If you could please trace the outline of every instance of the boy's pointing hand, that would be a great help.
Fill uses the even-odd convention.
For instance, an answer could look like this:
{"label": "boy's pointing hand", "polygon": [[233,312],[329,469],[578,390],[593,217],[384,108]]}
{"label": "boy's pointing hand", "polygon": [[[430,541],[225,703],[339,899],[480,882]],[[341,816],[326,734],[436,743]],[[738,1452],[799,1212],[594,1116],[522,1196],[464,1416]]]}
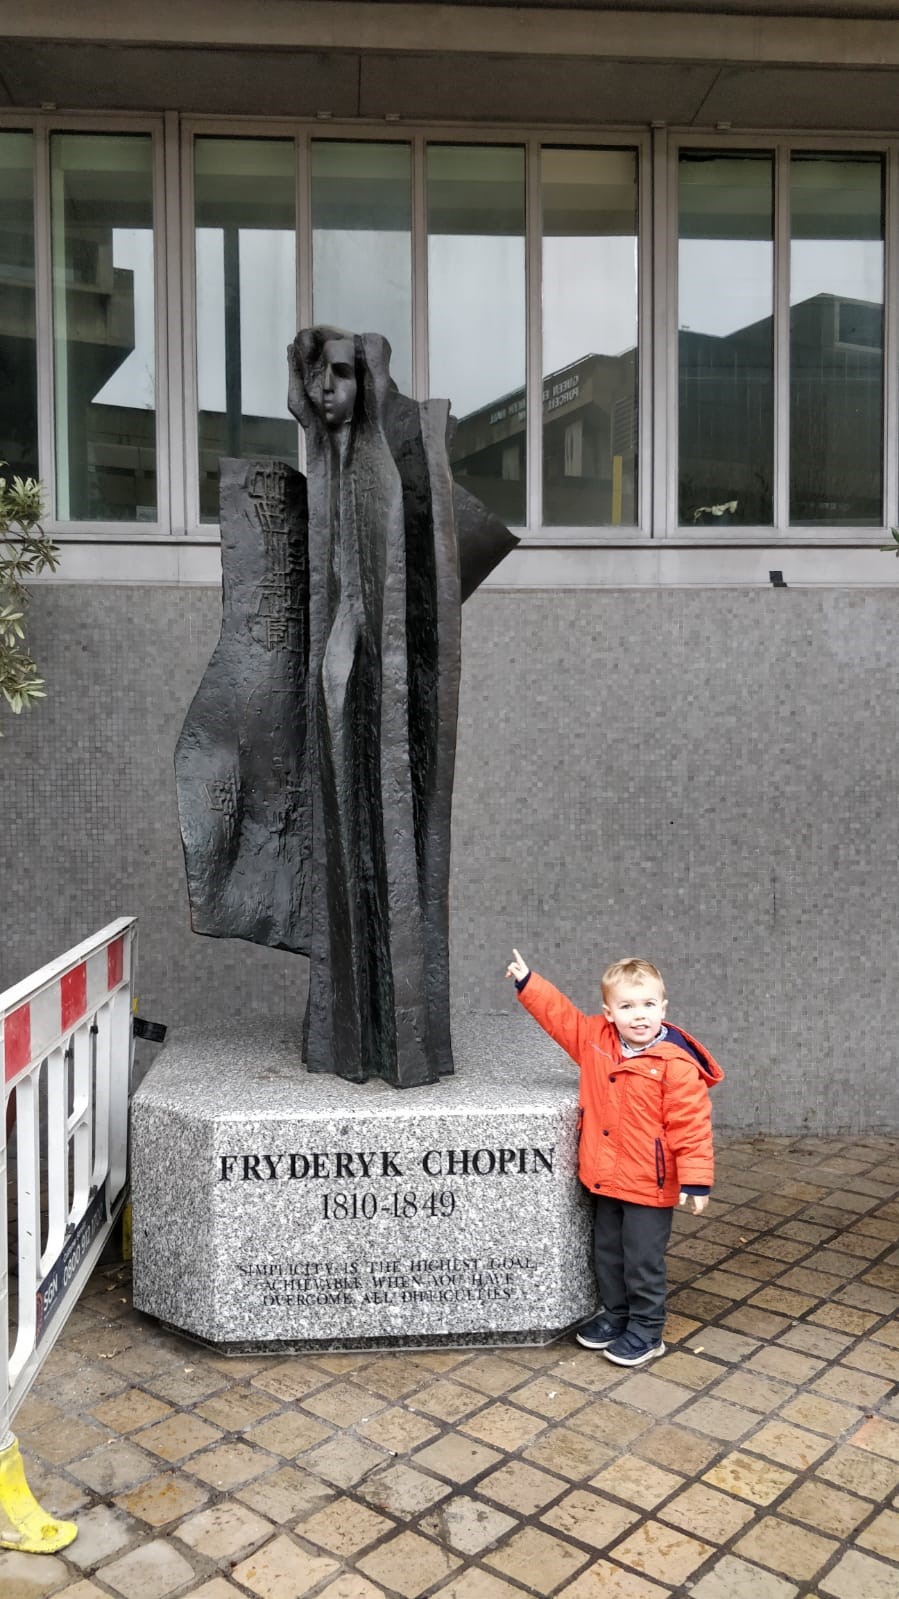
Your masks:
{"label": "boy's pointing hand", "polygon": [[694,1214],[699,1215],[708,1206],[709,1200],[709,1195],[688,1194],[681,1191],[680,1198],[680,1205],[684,1206],[689,1203]]}
{"label": "boy's pointing hand", "polygon": [[528,975],[529,967],[522,957],[518,950],[513,948],[513,958],[508,967],[506,973],[507,978],[511,978],[519,982]]}

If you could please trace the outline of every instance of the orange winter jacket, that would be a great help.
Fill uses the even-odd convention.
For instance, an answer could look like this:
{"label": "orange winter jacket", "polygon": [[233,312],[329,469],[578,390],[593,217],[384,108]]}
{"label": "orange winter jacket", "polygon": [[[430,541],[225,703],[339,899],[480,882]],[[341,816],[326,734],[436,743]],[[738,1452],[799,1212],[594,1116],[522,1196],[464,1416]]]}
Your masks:
{"label": "orange winter jacket", "polygon": [[705,1048],[682,1029],[672,1029],[701,1057],[699,1061],[674,1039],[665,1039],[632,1057],[623,1055],[617,1030],[603,1015],[587,1016],[546,979],[533,972],[518,995],[520,1002],[580,1068],[581,1124],[579,1150],[579,1178],[591,1191],[629,1202],[660,1207],[677,1205],[681,1184],[711,1187],[714,1173],[709,1086],[724,1079],[722,1070]]}

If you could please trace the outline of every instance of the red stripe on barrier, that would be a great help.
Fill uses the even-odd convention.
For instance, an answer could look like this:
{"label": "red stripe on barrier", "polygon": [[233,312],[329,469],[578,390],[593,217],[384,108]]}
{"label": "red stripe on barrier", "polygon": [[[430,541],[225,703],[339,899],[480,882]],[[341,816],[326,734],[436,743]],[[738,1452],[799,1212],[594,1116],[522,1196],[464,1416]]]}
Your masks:
{"label": "red stripe on barrier", "polygon": [[5,1018],[4,1031],[5,1079],[8,1083],[29,1064],[31,1051],[31,1029],[30,1006],[25,1004]]}
{"label": "red stripe on barrier", "polygon": [[110,991],[121,982],[123,976],[124,962],[124,938],[120,937],[112,942],[107,948],[107,976],[108,986]]}
{"label": "red stripe on barrier", "polygon": [[85,1015],[87,1008],[87,979],[86,964],[82,962],[70,971],[64,974],[60,983],[60,1003],[61,1025],[63,1032],[76,1023]]}

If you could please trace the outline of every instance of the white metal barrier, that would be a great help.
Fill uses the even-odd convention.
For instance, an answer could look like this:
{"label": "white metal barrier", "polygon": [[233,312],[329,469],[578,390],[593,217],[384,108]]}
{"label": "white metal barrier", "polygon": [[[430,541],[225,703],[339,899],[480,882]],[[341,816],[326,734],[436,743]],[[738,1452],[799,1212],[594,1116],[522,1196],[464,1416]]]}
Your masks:
{"label": "white metal barrier", "polygon": [[[76,1535],[71,1524],[50,1522],[28,1492],[11,1429],[12,1419],[91,1273],[123,1203],[126,1191],[128,1107],[133,1051],[133,993],[136,962],[136,919],[123,917],[0,996],[0,1078],[3,1082],[5,1113],[0,1124],[0,1511],[14,1531],[0,1523],[0,1545],[19,1549],[61,1547]],[[10,1338],[10,1261],[17,1263],[16,1337]],[[15,1131],[15,1194],[10,1208],[9,1140]],[[48,1544],[49,1528],[67,1529]],[[45,1519],[41,1530],[34,1525],[34,1511]]]}

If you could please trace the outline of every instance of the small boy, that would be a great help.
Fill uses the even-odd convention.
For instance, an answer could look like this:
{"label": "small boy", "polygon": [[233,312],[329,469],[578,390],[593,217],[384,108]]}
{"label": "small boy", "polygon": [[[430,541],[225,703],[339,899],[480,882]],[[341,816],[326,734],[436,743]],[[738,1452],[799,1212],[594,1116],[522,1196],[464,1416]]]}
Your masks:
{"label": "small boy", "polygon": [[603,1015],[587,1016],[549,982],[531,970],[516,949],[506,975],[514,979],[520,1002],[580,1068],[580,1107],[579,1177],[594,1196],[594,1262],[602,1312],[576,1332],[578,1342],[622,1366],[640,1366],[663,1354],[666,1287],[664,1256],[670,1235],[675,1203],[691,1201],[695,1215],[706,1208],[713,1179],[713,1149],[708,1088],[725,1075],[706,1049],[683,1030],[665,1023],[667,1001],[662,976],[651,962],[636,958],[615,961],[602,975]]}

